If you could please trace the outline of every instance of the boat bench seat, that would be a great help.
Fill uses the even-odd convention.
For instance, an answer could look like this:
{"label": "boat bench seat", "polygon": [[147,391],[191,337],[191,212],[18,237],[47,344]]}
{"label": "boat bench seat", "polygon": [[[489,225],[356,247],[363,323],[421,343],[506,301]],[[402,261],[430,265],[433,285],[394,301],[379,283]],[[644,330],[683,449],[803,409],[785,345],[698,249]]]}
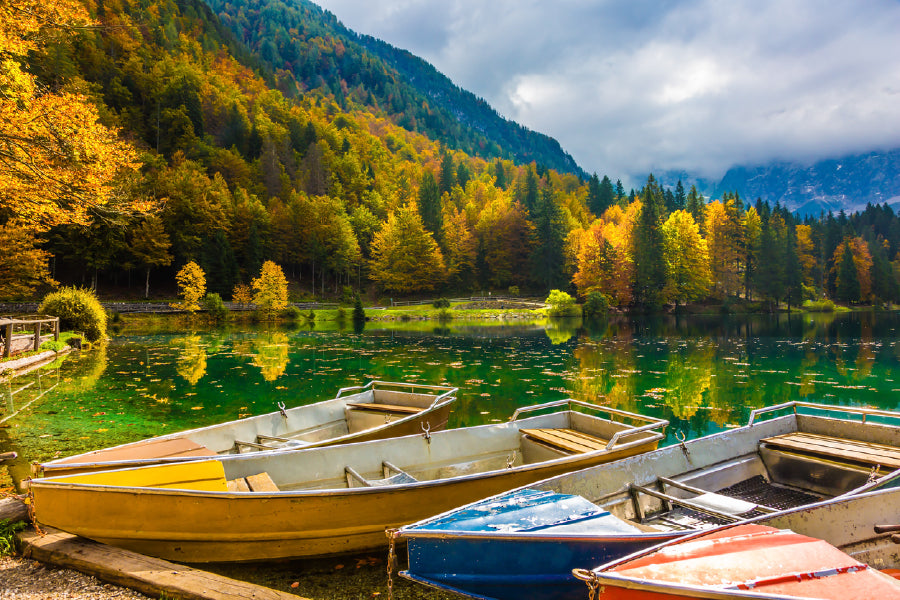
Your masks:
{"label": "boat bench seat", "polygon": [[419,413],[426,409],[417,407],[391,404],[375,403],[349,403],[345,405],[349,408],[366,410],[391,413],[414,414]]}
{"label": "boat bench seat", "polygon": [[111,461],[133,460],[163,458],[180,458],[185,457],[216,456],[216,452],[187,438],[175,438],[173,439],[150,440],[133,444],[129,444],[125,447],[114,447],[96,451],[91,453],[54,461],[54,464],[72,464]]}
{"label": "boat bench seat", "polygon": [[253,492],[276,492],[280,490],[267,472],[262,472],[258,474],[227,481],[227,487],[228,491]]}
{"label": "boat bench seat", "polygon": [[822,458],[837,459],[872,467],[878,465],[890,469],[900,469],[900,448],[887,445],[802,432],[794,432],[760,440],[769,448],[778,449]]}
{"label": "boat bench seat", "polygon": [[548,428],[536,429],[524,428],[519,430],[529,438],[543,444],[570,454],[577,454],[604,450],[608,444],[607,440],[582,432],[566,428]]}

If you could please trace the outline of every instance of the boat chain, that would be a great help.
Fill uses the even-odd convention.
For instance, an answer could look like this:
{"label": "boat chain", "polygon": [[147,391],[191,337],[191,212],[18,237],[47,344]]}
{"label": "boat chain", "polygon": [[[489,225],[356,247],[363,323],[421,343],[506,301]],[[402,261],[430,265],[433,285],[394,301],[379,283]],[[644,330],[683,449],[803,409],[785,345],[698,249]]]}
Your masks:
{"label": "boat chain", "polygon": [[397,529],[388,528],[385,532],[389,540],[389,546],[388,555],[386,563],[388,595],[388,600],[393,600],[393,574],[394,564],[396,560],[395,545],[395,536]]}
{"label": "boat chain", "polygon": [[589,600],[596,600],[599,594],[603,594],[603,589],[600,585],[599,579],[596,576],[591,570],[577,568],[572,570],[573,576],[585,582],[589,590]]}

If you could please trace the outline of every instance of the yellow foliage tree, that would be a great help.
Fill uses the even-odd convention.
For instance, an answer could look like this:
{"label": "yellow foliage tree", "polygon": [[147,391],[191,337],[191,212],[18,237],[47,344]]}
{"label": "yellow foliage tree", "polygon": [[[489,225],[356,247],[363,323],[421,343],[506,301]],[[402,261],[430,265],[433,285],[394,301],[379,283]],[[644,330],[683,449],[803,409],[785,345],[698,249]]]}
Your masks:
{"label": "yellow foliage tree", "polygon": [[711,285],[711,281],[706,240],[701,237],[698,227],[689,211],[677,210],[671,214],[662,227],[665,247],[665,252],[671,299],[678,303],[690,302],[705,297]]}
{"label": "yellow foliage tree", "polygon": [[253,303],[253,294],[249,285],[242,283],[238,283],[234,288],[232,294],[232,301],[239,304],[243,307]]}
{"label": "yellow foliage tree", "polygon": [[176,275],[176,280],[179,290],[179,295],[183,300],[178,303],[174,303],[170,306],[193,313],[199,309],[199,300],[204,297],[206,290],[206,283],[205,274],[201,267],[195,262],[191,261],[184,266]]}
{"label": "yellow foliage tree", "polygon": [[262,267],[260,276],[252,280],[251,284],[254,290],[253,303],[270,317],[278,311],[288,307],[288,286],[286,278],[280,266],[271,261],[266,261]]}
{"label": "yellow foliage tree", "polygon": [[3,229],[3,250],[0,254],[0,298],[15,298],[27,296],[39,285],[44,283],[55,285],[47,268],[49,253],[36,247],[35,233],[32,228],[26,226],[19,220],[7,222]]}
{"label": "yellow foliage tree", "polygon": [[424,227],[422,220],[414,204],[409,203],[389,215],[388,220],[374,238],[372,248],[371,277],[386,290],[404,293],[432,289],[443,280],[445,265],[443,256],[432,236]]}
{"label": "yellow foliage tree", "polygon": [[815,271],[817,267],[817,258],[816,254],[815,243],[812,237],[812,228],[810,225],[802,224],[796,226],[796,236],[797,240],[796,244],[798,257],[802,271],[803,285],[812,288],[815,283]]}
{"label": "yellow foliage tree", "polygon": [[18,218],[34,226],[46,227],[67,223],[88,224],[96,214],[143,212],[153,207],[151,202],[120,193],[122,180],[136,173],[137,155],[130,145],[120,140],[116,131],[99,124],[97,111],[84,95],[67,91],[51,92],[41,87],[33,76],[22,68],[21,63],[30,51],[39,50],[50,33],[91,24],[83,5],[75,0],[4,0],[0,5],[0,150],[0,209],[11,218]]}
{"label": "yellow foliage tree", "polygon": [[[845,240],[849,245],[850,250],[856,270],[859,284],[860,300],[867,301],[871,298],[872,282],[872,270],[873,260],[866,241],[860,237],[853,237]],[[845,244],[838,245],[833,255],[832,261],[834,265],[832,271],[835,275],[839,284],[840,272],[840,265],[844,254]]]}

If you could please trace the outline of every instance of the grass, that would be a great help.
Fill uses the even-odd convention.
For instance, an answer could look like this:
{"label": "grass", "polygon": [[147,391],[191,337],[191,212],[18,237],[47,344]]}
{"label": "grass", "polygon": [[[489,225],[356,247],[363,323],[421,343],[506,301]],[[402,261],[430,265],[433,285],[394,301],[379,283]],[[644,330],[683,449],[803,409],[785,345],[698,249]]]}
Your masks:
{"label": "grass", "polygon": [[15,549],[15,534],[26,527],[26,523],[22,521],[14,522],[5,519],[0,521],[0,557],[9,555],[13,553]]}
{"label": "grass", "polygon": [[[67,347],[67,340],[72,337],[77,337],[80,335],[70,331],[60,333],[59,341],[53,340],[49,340],[42,343],[38,351],[31,350],[24,352],[18,353],[8,358],[0,358],[0,364],[22,358],[36,355],[49,350],[57,352]],[[83,345],[87,346],[87,342],[83,341]]]}

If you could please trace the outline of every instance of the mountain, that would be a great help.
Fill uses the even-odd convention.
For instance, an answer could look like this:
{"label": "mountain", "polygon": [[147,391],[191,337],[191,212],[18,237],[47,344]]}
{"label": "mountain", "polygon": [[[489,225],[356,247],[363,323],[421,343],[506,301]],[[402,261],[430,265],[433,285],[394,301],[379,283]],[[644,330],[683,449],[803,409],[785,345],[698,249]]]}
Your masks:
{"label": "mountain", "polygon": [[867,204],[900,204],[900,148],[884,152],[873,152],[821,161],[811,165],[785,162],[775,162],[761,166],[736,166],[729,170],[711,193],[711,197],[720,197],[723,193],[737,191],[747,202],[760,198],[773,204],[777,202],[802,215],[816,216],[822,212],[839,211],[851,212],[864,210]]}
{"label": "mountain", "polygon": [[451,148],[488,159],[502,158],[525,164],[535,161],[538,165],[586,178],[586,174],[554,138],[528,129],[499,115],[486,101],[459,87],[424,60],[375,38],[358,34],[347,28],[331,13],[306,0],[207,0],[221,21],[275,74],[278,88],[287,96],[315,93],[332,97],[345,110],[359,107],[380,112],[405,129],[423,134]]}

